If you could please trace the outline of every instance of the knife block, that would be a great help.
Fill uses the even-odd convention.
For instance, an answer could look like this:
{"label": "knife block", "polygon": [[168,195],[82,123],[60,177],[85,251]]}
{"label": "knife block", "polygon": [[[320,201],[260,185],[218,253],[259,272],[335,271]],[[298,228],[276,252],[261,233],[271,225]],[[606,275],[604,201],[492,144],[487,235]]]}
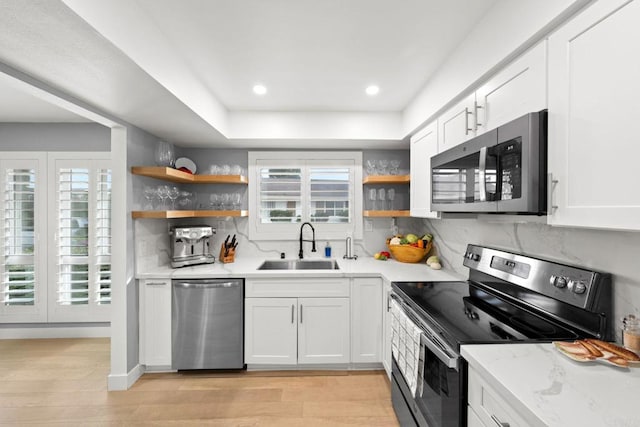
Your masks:
{"label": "knife block", "polygon": [[227,251],[227,255],[225,257],[225,249],[224,242],[221,246],[219,256],[219,260],[223,263],[232,263],[234,262],[235,254],[235,249],[231,248]]}

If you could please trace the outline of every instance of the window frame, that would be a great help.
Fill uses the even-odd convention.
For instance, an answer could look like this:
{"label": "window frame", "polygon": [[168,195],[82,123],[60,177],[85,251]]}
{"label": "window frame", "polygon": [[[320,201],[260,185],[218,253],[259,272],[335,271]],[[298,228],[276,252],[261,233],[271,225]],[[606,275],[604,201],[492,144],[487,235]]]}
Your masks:
{"label": "window frame", "polygon": [[[314,223],[317,239],[342,239],[350,233],[354,239],[362,239],[363,226],[362,215],[362,152],[341,151],[333,152],[299,151],[283,151],[255,152],[249,151],[248,156],[249,182],[248,187],[249,224],[248,229],[250,240],[297,240],[301,223],[308,221],[310,213],[308,207],[304,205],[309,201],[310,191],[309,169],[321,167],[345,167],[349,168],[350,181],[349,198],[352,202],[350,208],[351,223]],[[301,191],[302,209],[302,218],[300,222],[284,223],[261,223],[260,218],[260,204],[259,200],[260,184],[260,170],[262,166],[289,168],[294,167],[301,167],[303,179]]]}

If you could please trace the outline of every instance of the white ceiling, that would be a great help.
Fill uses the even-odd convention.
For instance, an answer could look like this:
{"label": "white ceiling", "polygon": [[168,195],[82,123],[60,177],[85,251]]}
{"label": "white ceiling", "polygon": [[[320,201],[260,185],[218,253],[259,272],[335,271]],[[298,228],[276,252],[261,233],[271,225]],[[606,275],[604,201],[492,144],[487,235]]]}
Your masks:
{"label": "white ceiling", "polygon": [[47,123],[62,122],[66,123],[81,122],[87,122],[89,120],[75,114],[41,99],[36,96],[26,92],[23,88],[18,88],[4,75],[0,72],[0,122],[28,122]]}
{"label": "white ceiling", "polygon": [[[229,110],[312,111],[401,111],[424,84],[429,76],[460,42],[492,1],[482,0],[269,0],[179,0],[172,1],[136,0],[183,57],[174,59],[186,61],[194,72]],[[256,82],[262,82],[270,90],[265,97],[254,96],[251,89]],[[377,97],[368,97],[363,90],[370,84],[376,84],[382,89]]]}
{"label": "white ceiling", "polygon": [[[234,145],[206,112],[202,102],[219,105],[224,114],[258,111],[281,112],[301,112],[400,113],[496,0],[108,0],[29,0],[1,0],[0,12],[0,61],[32,76],[51,86],[161,137],[191,145]],[[120,25],[118,14],[135,10],[142,18],[137,25]],[[258,98],[250,90],[257,81],[269,87],[267,95]],[[382,89],[377,97],[365,96],[364,87],[375,83]],[[183,90],[186,79],[199,91],[199,99]],[[9,109],[0,97],[0,122]],[[162,68],[178,70],[170,76]],[[38,109],[25,106],[25,113]],[[110,26],[118,33],[104,30]],[[113,15],[103,12],[113,8]]]}

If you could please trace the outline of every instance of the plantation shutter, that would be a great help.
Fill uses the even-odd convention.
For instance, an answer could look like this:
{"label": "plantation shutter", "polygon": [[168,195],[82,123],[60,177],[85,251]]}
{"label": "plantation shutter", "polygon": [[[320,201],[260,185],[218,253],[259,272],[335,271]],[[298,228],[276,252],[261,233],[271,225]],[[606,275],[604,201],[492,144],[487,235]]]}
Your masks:
{"label": "plantation shutter", "polygon": [[106,161],[69,159],[54,159],[55,167],[50,166],[50,175],[53,168],[55,187],[54,227],[56,236],[55,245],[52,251],[56,256],[50,257],[50,267],[51,277],[55,278],[56,300],[49,300],[49,320],[61,322],[85,322],[109,320],[109,309],[111,301],[111,172]]}
{"label": "plantation shutter", "polygon": [[89,232],[89,184],[90,171],[86,168],[61,168],[59,172],[58,191],[58,231],[59,235],[58,252],[58,297],[57,304],[62,305],[85,305],[89,303],[89,248],[88,244]]}
{"label": "plantation shutter", "polygon": [[35,264],[34,255],[35,251],[34,232],[35,169],[14,169],[6,169],[5,206],[5,237],[4,264],[5,268],[3,284],[3,304],[8,305],[35,305]]}
{"label": "plantation shutter", "polygon": [[349,167],[334,167],[330,166],[320,167],[312,167],[308,168],[309,182],[309,203],[310,221],[313,223],[351,223],[351,217],[352,196],[351,186],[351,171]]}
{"label": "plantation shutter", "polygon": [[39,171],[41,159],[27,159],[21,158],[7,159],[10,155],[6,154],[0,163],[1,179],[3,191],[3,203],[0,215],[2,219],[2,263],[0,267],[2,286],[0,290],[0,319],[12,322],[41,321],[46,320],[46,296],[46,275],[41,274],[40,260],[43,252],[37,241],[40,226],[37,220],[37,210],[41,205],[40,197],[43,181]]}
{"label": "plantation shutter", "polygon": [[101,168],[97,170],[97,191],[95,215],[96,227],[95,249],[96,269],[96,303],[100,305],[111,303],[111,170]]}
{"label": "plantation shutter", "polygon": [[289,223],[298,221],[302,214],[302,169],[299,167],[290,167],[261,165],[259,169],[260,182],[259,187],[259,220],[261,224],[270,223]]}

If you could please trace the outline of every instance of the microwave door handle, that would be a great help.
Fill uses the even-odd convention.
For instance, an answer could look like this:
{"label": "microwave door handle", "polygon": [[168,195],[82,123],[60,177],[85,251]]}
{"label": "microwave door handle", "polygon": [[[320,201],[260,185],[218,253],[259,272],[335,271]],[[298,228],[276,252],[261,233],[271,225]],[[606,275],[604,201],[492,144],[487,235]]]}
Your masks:
{"label": "microwave door handle", "polygon": [[486,179],[486,168],[487,154],[488,150],[487,147],[483,147],[480,149],[479,168],[479,202],[487,202]]}

